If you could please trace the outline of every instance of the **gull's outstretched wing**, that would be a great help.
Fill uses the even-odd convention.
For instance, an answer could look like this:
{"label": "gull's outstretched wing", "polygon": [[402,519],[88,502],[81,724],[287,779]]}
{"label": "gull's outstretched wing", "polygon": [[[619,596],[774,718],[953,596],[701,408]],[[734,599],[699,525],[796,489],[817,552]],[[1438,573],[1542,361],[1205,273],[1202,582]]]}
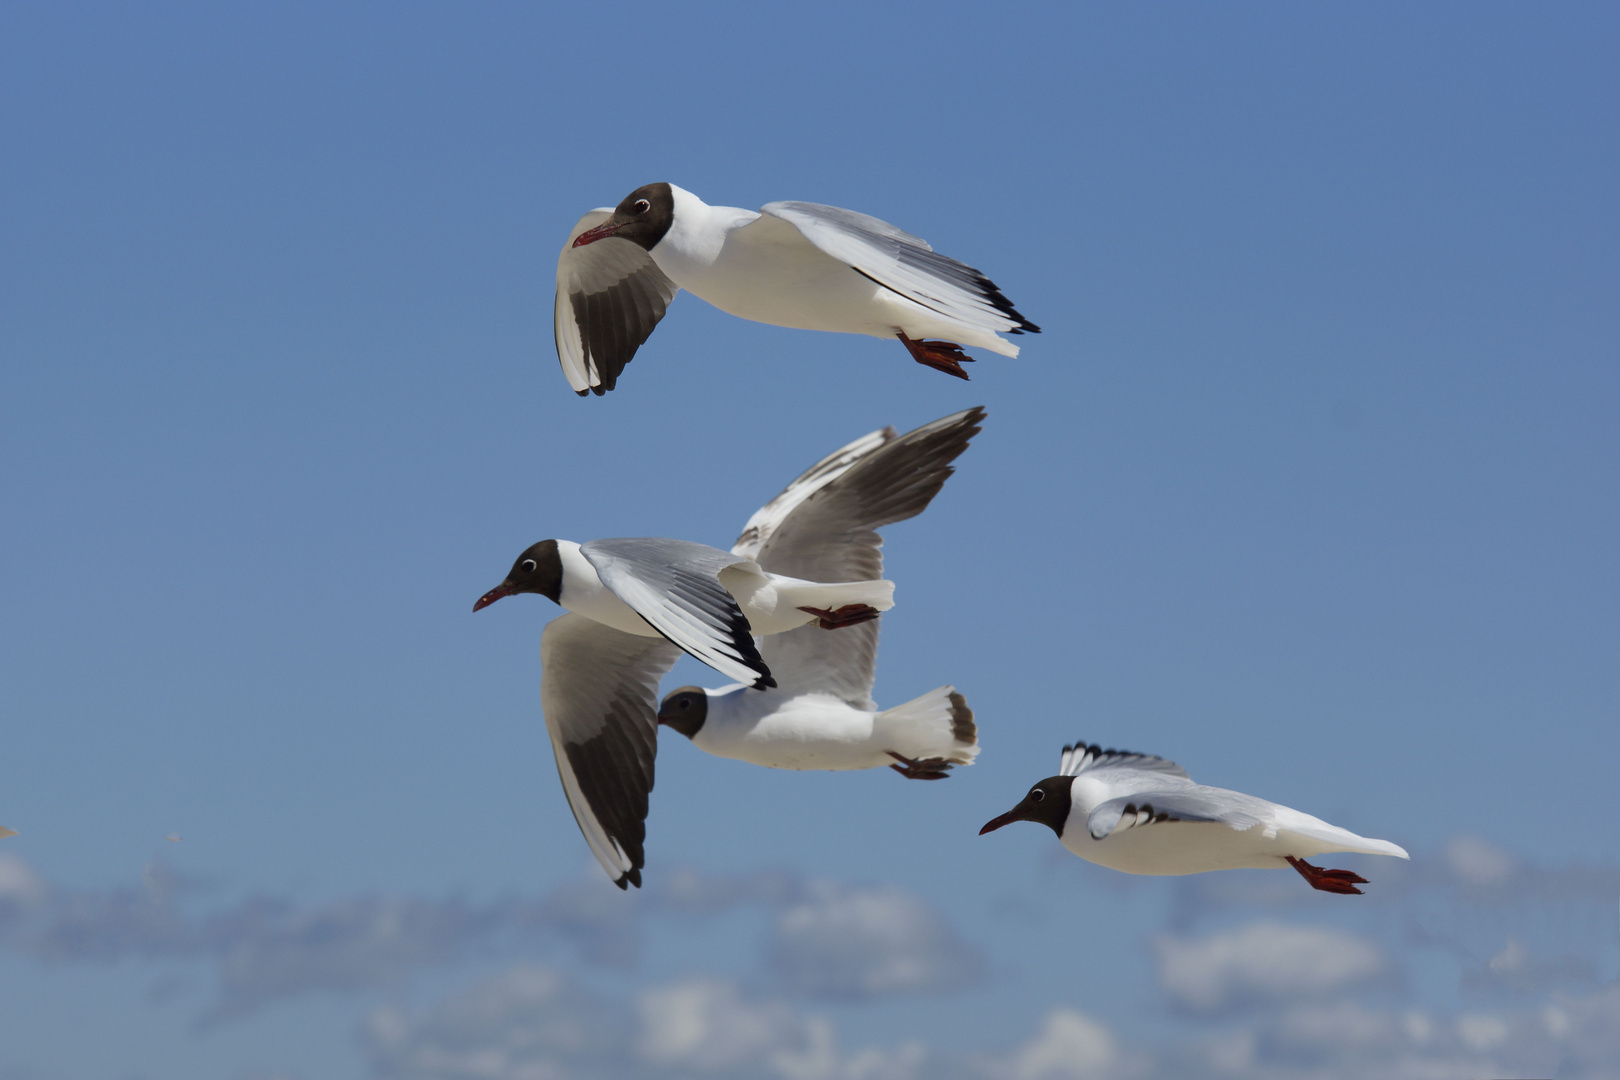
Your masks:
{"label": "gull's outstretched wing", "polygon": [[631,635],[569,612],[547,624],[542,636],[542,706],[560,777],[573,814],[593,853],[620,889],[632,883],[640,887],[648,796],[653,786],[657,735],[658,684],[680,655],[680,649],[660,638]]}
{"label": "gull's outstretched wing", "polygon": [[[898,437],[888,429],[863,436],[819,462],[752,516],[732,552],[753,559],[769,573],[823,582],[874,580],[882,576],[881,538],[876,529],[921,514],[954,471],[952,464],[979,431],[986,412],[978,406],[929,423]],[[870,707],[879,625],[876,620],[830,632],[811,626],[768,637],[761,644],[761,652],[785,693],[831,692],[858,707]]]}

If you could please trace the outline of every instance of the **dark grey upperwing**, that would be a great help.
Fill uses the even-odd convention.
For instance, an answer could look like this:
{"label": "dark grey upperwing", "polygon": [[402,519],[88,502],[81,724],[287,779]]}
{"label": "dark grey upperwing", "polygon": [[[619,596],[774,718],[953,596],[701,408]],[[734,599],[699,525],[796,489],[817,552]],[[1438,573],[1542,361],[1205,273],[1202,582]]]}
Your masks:
{"label": "dark grey upperwing", "polygon": [[[889,429],[869,434],[834,453],[801,476],[751,518],[732,552],[752,557],[768,572],[816,581],[833,582],[872,580],[882,577],[881,537],[876,529],[921,514],[954,471],[951,463],[965,450],[985,417],[984,409],[977,407],[929,423],[896,438]],[[831,693],[859,708],[876,708],[871,698],[880,625],[877,620],[829,632],[812,625],[762,639],[760,651],[786,693]]]}
{"label": "dark grey upperwing", "polygon": [[629,538],[591,541],[581,545],[580,552],[591,564],[606,587],[675,645],[734,680],[762,689],[776,684],[751,635],[750,624],[734,598],[717,578],[721,569],[750,561],[708,545],[661,538]]}
{"label": "dark grey upperwing", "polygon": [[875,530],[915,516],[925,509],[954,471],[952,463],[967,447],[987,414],[980,406],[942,418],[875,446],[853,463],[790,505],[785,514],[765,516],[765,511],[793,492],[793,485],[752,519],[734,553],[751,537],[752,558],[770,573],[823,582],[868,581],[882,577],[881,538]]}
{"label": "dark grey upperwing", "polygon": [[1039,327],[1023,317],[990,279],[974,268],[934,251],[927,242],[873,216],[828,205],[792,201],[773,202],[761,208],[761,213],[788,222],[815,247],[886,288],[927,309],[975,327],[997,333],[1039,332]]}
{"label": "dark grey upperwing", "polygon": [[1184,788],[1141,791],[1107,800],[1094,808],[1088,817],[1088,829],[1093,838],[1101,840],[1121,830],[1169,821],[1221,823],[1241,832],[1261,824],[1271,805],[1255,797],[1223,789],[1189,785]]}
{"label": "dark grey upperwing", "polygon": [[542,635],[542,707],[560,778],[575,818],[596,858],[620,888],[641,884],[648,796],[654,784],[659,683],[681,653],[664,639],[627,634],[570,612],[548,623]]}
{"label": "dark grey upperwing", "polygon": [[576,249],[572,245],[579,234],[607,219],[611,210],[591,210],[572,230],[559,257],[554,312],[554,334],[559,360],[572,388],[582,396],[588,393],[603,394],[614,388],[619,374],[654,330],[679,289],[659,268],[645,249],[628,239],[609,237]]}

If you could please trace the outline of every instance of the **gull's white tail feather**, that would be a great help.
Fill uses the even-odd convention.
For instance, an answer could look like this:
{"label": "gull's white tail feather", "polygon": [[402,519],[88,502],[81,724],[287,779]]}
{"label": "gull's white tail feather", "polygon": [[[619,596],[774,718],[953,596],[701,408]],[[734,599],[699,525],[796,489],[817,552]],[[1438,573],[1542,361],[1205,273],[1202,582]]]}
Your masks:
{"label": "gull's white tail feather", "polygon": [[915,699],[878,713],[874,720],[874,739],[885,747],[912,759],[941,758],[958,765],[971,765],[979,752],[973,712],[953,686],[947,685],[935,689]]}

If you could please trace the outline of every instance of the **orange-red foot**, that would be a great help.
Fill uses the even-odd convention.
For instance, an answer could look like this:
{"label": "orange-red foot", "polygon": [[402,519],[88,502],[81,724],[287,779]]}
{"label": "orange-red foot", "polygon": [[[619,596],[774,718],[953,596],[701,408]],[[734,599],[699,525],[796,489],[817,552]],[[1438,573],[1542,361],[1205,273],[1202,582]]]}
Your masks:
{"label": "orange-red foot", "polygon": [[798,610],[817,616],[820,629],[833,630],[855,625],[878,618],[880,611],[866,604],[852,604],[830,610],[804,606],[800,606]]}
{"label": "orange-red foot", "polygon": [[973,362],[974,358],[968,356],[960,345],[948,341],[928,339],[920,340],[912,339],[902,332],[896,334],[916,362],[965,380],[970,378],[960,365],[964,362]]}
{"label": "orange-red foot", "polygon": [[1292,856],[1285,856],[1286,861],[1315,889],[1345,895],[1361,895],[1362,891],[1355,885],[1368,883],[1366,879],[1350,871],[1338,869],[1324,869]]}
{"label": "orange-red foot", "polygon": [[951,763],[943,758],[910,759],[891,750],[884,752],[901,763],[889,767],[907,778],[923,780],[935,780],[947,778]]}

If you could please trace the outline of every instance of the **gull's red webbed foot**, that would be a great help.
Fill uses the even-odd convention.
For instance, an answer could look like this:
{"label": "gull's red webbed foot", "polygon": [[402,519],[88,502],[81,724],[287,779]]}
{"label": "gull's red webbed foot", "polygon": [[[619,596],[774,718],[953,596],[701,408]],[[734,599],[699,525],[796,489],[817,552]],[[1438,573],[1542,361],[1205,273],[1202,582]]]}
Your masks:
{"label": "gull's red webbed foot", "polygon": [[901,763],[889,767],[909,779],[928,780],[945,779],[952,764],[944,758],[911,759],[891,750],[884,752]]}
{"label": "gull's red webbed foot", "polygon": [[881,612],[866,604],[852,604],[829,610],[800,605],[799,610],[818,617],[818,625],[825,630],[834,630],[855,625],[878,618]]}
{"label": "gull's red webbed foot", "polygon": [[897,335],[916,362],[965,380],[970,378],[960,365],[964,362],[973,362],[974,358],[968,356],[960,345],[948,341],[928,339],[920,340],[910,338],[900,331]]}
{"label": "gull's red webbed foot", "polygon": [[1345,895],[1361,895],[1362,891],[1355,885],[1368,883],[1366,879],[1348,870],[1319,868],[1302,859],[1291,856],[1285,856],[1286,861],[1315,889]]}

